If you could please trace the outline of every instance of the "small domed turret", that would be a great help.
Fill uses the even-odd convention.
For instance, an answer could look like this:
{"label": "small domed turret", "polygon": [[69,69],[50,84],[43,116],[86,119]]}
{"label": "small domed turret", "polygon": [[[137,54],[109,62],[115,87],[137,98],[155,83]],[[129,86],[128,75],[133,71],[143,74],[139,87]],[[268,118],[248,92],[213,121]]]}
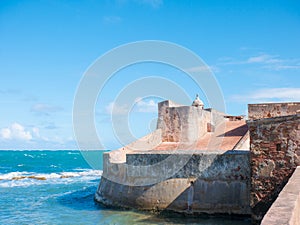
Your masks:
{"label": "small domed turret", "polygon": [[197,94],[195,99],[192,104],[192,106],[198,107],[202,109],[204,108],[204,104],[203,103],[200,99],[198,94]]}

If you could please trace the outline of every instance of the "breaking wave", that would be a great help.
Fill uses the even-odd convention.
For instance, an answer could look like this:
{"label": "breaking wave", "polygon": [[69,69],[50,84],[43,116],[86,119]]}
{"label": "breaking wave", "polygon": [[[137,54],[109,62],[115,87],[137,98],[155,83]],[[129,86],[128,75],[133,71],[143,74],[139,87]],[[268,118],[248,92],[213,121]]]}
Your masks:
{"label": "breaking wave", "polygon": [[70,172],[48,173],[21,172],[11,172],[3,174],[0,174],[0,187],[10,187],[23,186],[38,185],[42,185],[46,183],[69,183],[81,181],[85,180],[86,181],[98,179],[102,176],[102,170],[82,169],[77,169],[76,171]]}

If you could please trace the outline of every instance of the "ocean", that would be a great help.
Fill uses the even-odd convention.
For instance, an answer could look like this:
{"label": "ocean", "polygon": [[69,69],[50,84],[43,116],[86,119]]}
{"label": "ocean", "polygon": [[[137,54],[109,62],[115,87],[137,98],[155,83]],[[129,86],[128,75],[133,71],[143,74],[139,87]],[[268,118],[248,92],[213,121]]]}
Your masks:
{"label": "ocean", "polygon": [[[150,213],[131,210],[127,210],[111,209],[95,203],[93,199],[102,174],[102,155],[104,151],[91,151],[85,152],[83,157],[82,153],[76,150],[72,151],[67,150],[55,151],[0,151],[0,224],[91,224],[120,224],[125,225],[130,224],[191,224],[214,225],[250,225],[249,219],[239,219],[233,220],[225,218],[190,218],[179,216],[168,216],[154,215]],[[84,157],[92,157],[100,167],[94,169],[86,162]]]}

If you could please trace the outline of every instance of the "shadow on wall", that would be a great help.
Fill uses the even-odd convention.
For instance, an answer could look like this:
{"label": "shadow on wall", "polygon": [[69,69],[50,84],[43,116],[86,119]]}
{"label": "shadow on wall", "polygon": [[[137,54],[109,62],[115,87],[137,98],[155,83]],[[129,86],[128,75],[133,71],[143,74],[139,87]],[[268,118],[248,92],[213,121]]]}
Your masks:
{"label": "shadow on wall", "polygon": [[[187,184],[187,188],[174,199],[163,211],[163,213],[169,211],[181,211],[188,214],[221,214],[250,215],[250,179],[249,156],[248,152],[228,151],[219,155],[203,154],[199,160],[192,158],[190,160],[175,176],[177,178],[189,177],[186,180]],[[198,169],[198,174],[192,172]],[[240,164],[235,162],[242,162]],[[185,175],[182,177],[179,175]]]}
{"label": "shadow on wall", "polygon": [[156,224],[181,224],[183,225],[188,224],[192,224],[197,225],[195,224],[204,225],[250,225],[251,221],[247,218],[243,217],[232,217],[219,215],[218,217],[214,216],[214,217],[207,215],[195,216],[179,214],[174,214],[173,212],[170,216],[170,213],[162,213],[157,215],[153,215],[147,218],[139,220],[138,222],[144,224]]}
{"label": "shadow on wall", "polygon": [[243,124],[245,125],[242,125],[238,127],[228,131],[220,135],[218,135],[218,137],[231,136],[239,136],[243,137],[247,132],[248,131],[248,127],[247,124]]}
{"label": "shadow on wall", "polygon": [[[103,177],[98,190],[98,201],[102,202],[107,205],[116,205],[122,207],[135,208],[143,210],[149,210],[163,213],[174,212],[192,215],[204,214],[231,215],[242,215],[246,216],[250,215],[250,181],[249,152],[243,151],[228,151],[224,153],[213,153],[209,152],[190,155],[186,154],[177,154],[178,160],[186,155],[190,158],[187,164],[173,176],[158,183],[153,185],[135,186],[124,185],[113,182]],[[145,158],[153,164],[156,159],[162,159],[158,153],[156,154],[131,154],[127,156],[132,158],[127,161],[137,165],[145,166]],[[126,179],[147,179],[146,177],[129,177]],[[160,171],[160,173],[166,173],[166,171]],[[162,154],[165,158],[167,154]],[[154,171],[149,171],[149,173],[154,173]],[[175,155],[170,153],[173,157]]]}

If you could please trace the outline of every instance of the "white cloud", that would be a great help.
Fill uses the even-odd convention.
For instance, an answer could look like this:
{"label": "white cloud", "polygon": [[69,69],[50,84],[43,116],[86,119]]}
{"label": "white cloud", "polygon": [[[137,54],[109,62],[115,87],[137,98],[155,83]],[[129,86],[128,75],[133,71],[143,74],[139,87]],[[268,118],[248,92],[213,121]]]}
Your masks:
{"label": "white cloud", "polygon": [[272,55],[264,53],[260,53],[254,56],[251,56],[243,60],[239,60],[229,57],[223,57],[219,59],[219,65],[259,65],[262,67],[261,68],[275,71],[282,70],[299,70],[300,68],[300,59],[298,58],[290,59],[286,59],[282,58],[278,55]]}
{"label": "white cloud", "polygon": [[271,70],[277,70],[275,71],[282,70],[300,70],[300,61],[299,59],[299,63],[293,64],[295,63],[287,62],[282,63],[274,64],[265,65],[264,68]]}
{"label": "white cloud", "polygon": [[32,140],[33,137],[31,132],[30,131],[25,129],[21,124],[14,122],[16,123],[11,124],[9,127],[3,128],[0,131],[0,137],[5,140],[17,140],[28,141]]}
{"label": "white cloud", "polygon": [[261,53],[254,56],[251,56],[245,59],[239,60],[235,59],[231,57],[223,57],[219,58],[220,64],[223,65],[233,65],[250,64],[255,64],[259,63],[263,64],[278,63],[284,61],[280,59],[279,59],[277,55],[271,55],[263,53]]}
{"label": "white cloud", "polygon": [[147,101],[148,100],[144,100],[140,98],[138,98],[135,100],[136,104],[136,111],[139,112],[145,112],[150,113],[157,112],[158,108],[157,110],[157,103],[153,100],[151,99]]}
{"label": "white cloud", "polygon": [[125,104],[121,105],[115,102],[110,102],[105,108],[105,110],[107,114],[120,115],[125,115],[131,112],[137,112],[150,113],[157,112],[157,104],[153,99],[145,100],[139,97],[140,98],[136,98],[135,103],[134,101],[135,104],[132,109],[131,109],[129,104]]}
{"label": "white cloud", "polygon": [[12,134],[11,136],[11,130],[8,128],[3,128],[2,130],[1,128],[0,134],[1,138],[6,139],[11,139]]}
{"label": "white cloud", "polygon": [[250,63],[274,63],[282,61],[277,58],[279,56],[275,56],[266,54],[261,54],[256,56],[250,57],[248,58],[247,62]]}
{"label": "white cloud", "polygon": [[265,88],[267,89],[262,89],[256,90],[251,93],[243,95],[238,95],[232,96],[232,100],[242,102],[255,102],[259,103],[264,102],[287,101],[300,101],[300,88]]}
{"label": "white cloud", "polygon": [[34,135],[35,136],[39,138],[40,136],[40,132],[39,128],[35,127],[34,128],[33,126],[32,131]]}
{"label": "white cloud", "polygon": [[15,122],[7,127],[0,129],[0,142],[3,149],[13,149],[13,150],[17,149],[21,150],[28,149],[60,149],[58,150],[65,149],[77,149],[76,142],[69,136],[65,137],[62,135],[56,133],[56,131],[54,135],[46,132],[47,136],[42,135],[39,128],[35,126],[30,126],[26,127],[19,123]]}

